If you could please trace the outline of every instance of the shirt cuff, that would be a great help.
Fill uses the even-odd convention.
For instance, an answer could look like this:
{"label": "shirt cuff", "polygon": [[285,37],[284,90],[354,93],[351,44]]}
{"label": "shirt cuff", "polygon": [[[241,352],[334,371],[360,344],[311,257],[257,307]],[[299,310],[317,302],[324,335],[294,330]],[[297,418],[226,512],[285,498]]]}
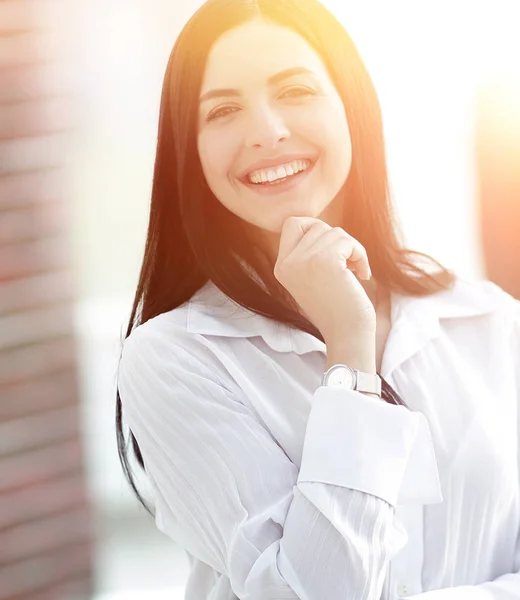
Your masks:
{"label": "shirt cuff", "polygon": [[319,482],[341,486],[365,492],[381,498],[392,505],[403,504],[435,504],[443,501],[435,453],[428,423],[424,415],[400,405],[394,405],[349,389],[320,386],[314,394],[313,405],[308,419],[300,469],[297,482]]}

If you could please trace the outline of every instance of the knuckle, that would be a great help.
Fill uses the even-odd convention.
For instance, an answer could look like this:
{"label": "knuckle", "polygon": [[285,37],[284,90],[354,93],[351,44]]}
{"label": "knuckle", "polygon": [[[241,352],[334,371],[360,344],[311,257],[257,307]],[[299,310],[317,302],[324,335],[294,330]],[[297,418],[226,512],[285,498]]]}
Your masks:
{"label": "knuckle", "polygon": [[332,229],[331,226],[324,222],[320,220],[316,220],[318,221],[312,226],[325,230],[323,231],[329,231]]}
{"label": "knuckle", "polygon": [[326,230],[330,229],[330,226],[322,221],[318,220],[314,220],[314,221],[310,227],[309,229],[321,229]]}
{"label": "knuckle", "polygon": [[330,231],[343,236],[345,237],[350,238],[353,237],[349,235],[342,227],[336,226],[331,229],[332,230]]}

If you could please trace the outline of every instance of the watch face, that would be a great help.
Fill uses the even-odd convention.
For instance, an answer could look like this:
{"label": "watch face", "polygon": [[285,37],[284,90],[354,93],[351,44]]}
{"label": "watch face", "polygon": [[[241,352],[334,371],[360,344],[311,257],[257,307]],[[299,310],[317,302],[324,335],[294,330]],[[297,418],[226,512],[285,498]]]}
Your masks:
{"label": "watch face", "polygon": [[355,376],[354,372],[347,368],[343,367],[339,367],[330,373],[328,381],[329,385],[337,386],[337,385],[346,387],[350,389],[354,389],[355,385]]}

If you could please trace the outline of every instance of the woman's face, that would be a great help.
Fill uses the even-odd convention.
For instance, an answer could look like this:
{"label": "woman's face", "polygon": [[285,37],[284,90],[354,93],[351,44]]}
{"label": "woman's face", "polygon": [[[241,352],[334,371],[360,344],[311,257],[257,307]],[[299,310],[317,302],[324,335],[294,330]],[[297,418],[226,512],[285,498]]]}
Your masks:
{"label": "woman's face", "polygon": [[246,222],[264,231],[273,242],[278,237],[285,219],[290,216],[308,216],[322,219],[333,226],[342,225],[343,201],[339,194],[347,179],[351,164],[351,141],[343,103],[318,54],[305,40],[292,30],[258,19],[228,31],[214,45],[209,55],[202,85],[199,115],[198,150],[205,178],[216,198],[229,210]]}

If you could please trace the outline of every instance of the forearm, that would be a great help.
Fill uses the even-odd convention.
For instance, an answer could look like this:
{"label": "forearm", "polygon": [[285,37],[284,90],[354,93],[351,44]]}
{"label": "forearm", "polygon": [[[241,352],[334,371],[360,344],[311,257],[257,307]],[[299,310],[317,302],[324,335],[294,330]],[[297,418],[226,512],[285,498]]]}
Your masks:
{"label": "forearm", "polygon": [[[376,374],[375,341],[369,336],[361,342],[345,344],[344,340],[327,342],[327,353],[326,370],[336,364],[343,364],[367,373],[372,373]],[[363,394],[379,399],[377,394],[362,392]]]}

